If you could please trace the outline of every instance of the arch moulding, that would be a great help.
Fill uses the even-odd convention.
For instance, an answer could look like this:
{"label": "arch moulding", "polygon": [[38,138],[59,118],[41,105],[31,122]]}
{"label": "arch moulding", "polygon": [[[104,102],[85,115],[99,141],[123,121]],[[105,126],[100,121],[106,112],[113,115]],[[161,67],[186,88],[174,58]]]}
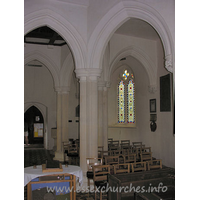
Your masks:
{"label": "arch moulding", "polygon": [[148,75],[149,79],[149,84],[152,85],[156,85],[156,72],[153,66],[154,66],[154,64],[152,60],[146,55],[144,51],[143,51],[137,47],[133,46],[132,46],[125,48],[120,51],[115,57],[111,63],[110,68],[108,75],[108,80],[110,80],[110,77],[117,63],[124,57],[131,56],[137,59],[144,67]]}
{"label": "arch moulding", "polygon": [[25,65],[29,62],[35,59],[36,59],[41,62],[41,63],[45,65],[50,72],[53,78],[54,84],[54,86],[55,88],[59,86],[60,85],[59,82],[58,72],[55,70],[58,69],[54,63],[53,60],[52,60],[44,54],[38,51],[33,51],[24,55],[24,63]]}
{"label": "arch moulding", "polygon": [[25,15],[24,20],[24,33],[25,35],[29,32],[39,27],[43,26],[47,26],[49,27],[60,34],[67,43],[68,43],[74,57],[75,63],[75,68],[85,68],[86,58],[86,56],[84,52],[88,52],[86,50],[86,46],[81,36],[71,23],[70,23],[65,19],[61,16],[52,10],[48,9],[41,9],[43,10],[36,11],[27,15]]}
{"label": "arch moulding", "polygon": [[138,2],[129,1],[125,1],[119,3],[112,8],[100,21],[93,32],[90,39],[89,44],[89,56],[90,58],[89,63],[90,67],[101,68],[102,66],[103,54],[105,50],[107,44],[110,39],[115,31],[125,22],[131,18],[137,18],[142,20],[150,24],[157,32],[160,37],[163,44],[165,56],[165,67],[168,71],[173,72],[174,64],[174,43],[170,32],[168,26],[162,16],[155,10],[149,6],[145,4]]}

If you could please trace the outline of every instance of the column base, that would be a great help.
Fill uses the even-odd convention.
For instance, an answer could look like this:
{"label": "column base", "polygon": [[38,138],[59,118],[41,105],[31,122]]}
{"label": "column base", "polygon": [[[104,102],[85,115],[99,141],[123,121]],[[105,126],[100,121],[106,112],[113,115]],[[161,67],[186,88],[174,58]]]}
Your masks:
{"label": "column base", "polygon": [[55,158],[54,156],[53,160],[57,160],[63,162],[64,162],[64,152],[58,151],[55,152]]}

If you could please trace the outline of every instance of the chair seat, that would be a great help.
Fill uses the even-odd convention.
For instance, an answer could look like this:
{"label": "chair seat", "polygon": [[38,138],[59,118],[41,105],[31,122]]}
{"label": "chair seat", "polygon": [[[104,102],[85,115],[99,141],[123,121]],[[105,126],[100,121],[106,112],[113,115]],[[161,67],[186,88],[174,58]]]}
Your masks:
{"label": "chair seat", "polygon": [[101,181],[95,181],[95,185],[98,187],[103,188],[101,187],[106,187],[108,182],[105,180]]}
{"label": "chair seat", "polygon": [[93,171],[87,171],[87,178],[92,179],[93,179],[94,173],[93,175]]}

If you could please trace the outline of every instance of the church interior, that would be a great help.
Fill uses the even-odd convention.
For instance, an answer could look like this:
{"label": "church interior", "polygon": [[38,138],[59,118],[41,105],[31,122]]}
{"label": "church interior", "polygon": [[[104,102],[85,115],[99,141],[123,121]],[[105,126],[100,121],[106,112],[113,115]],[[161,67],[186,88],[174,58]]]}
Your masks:
{"label": "church interior", "polygon": [[[79,166],[83,173],[83,186],[89,183],[87,158],[101,158],[103,165],[109,165],[108,156],[113,156],[116,163],[110,163],[110,173],[115,174],[115,164],[129,163],[123,170],[127,169],[131,175],[147,173],[156,174],[156,171],[163,170],[173,177],[175,168],[175,78],[175,0],[169,0],[91,0],[24,0],[24,119],[28,126],[28,132],[27,141],[24,140],[24,167],[43,164],[47,159]],[[145,162],[145,172],[137,172],[136,163]],[[94,199],[93,195],[81,197],[78,193],[75,199]],[[113,197],[108,193],[106,199],[129,199],[122,196]],[[134,199],[153,199],[153,197],[145,197],[138,193]],[[171,191],[172,197],[167,199],[173,199],[174,191],[173,186]],[[174,179],[170,180],[170,184],[174,186]],[[27,191],[23,197],[27,198]]]}

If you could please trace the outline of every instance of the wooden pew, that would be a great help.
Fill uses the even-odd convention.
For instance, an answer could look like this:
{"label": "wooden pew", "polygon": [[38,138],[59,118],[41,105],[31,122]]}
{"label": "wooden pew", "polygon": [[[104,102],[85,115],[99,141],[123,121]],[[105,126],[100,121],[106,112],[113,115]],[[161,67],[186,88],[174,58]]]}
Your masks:
{"label": "wooden pew", "polygon": [[[115,174],[113,175],[109,174],[108,177],[108,182],[110,187],[113,188],[124,188],[119,192],[113,192],[109,190],[108,193],[108,199],[110,200],[115,199],[119,200],[126,199],[134,199],[134,194],[139,192],[141,191],[137,191],[138,186],[140,188],[144,187],[146,191],[147,189],[148,191],[149,186],[156,187],[161,183],[165,186],[175,186],[175,180],[173,177],[174,173],[174,169],[170,168],[166,168],[164,169],[154,170],[150,171],[146,171],[134,173]],[[125,192],[126,187],[128,187],[127,191],[129,192]]]}

